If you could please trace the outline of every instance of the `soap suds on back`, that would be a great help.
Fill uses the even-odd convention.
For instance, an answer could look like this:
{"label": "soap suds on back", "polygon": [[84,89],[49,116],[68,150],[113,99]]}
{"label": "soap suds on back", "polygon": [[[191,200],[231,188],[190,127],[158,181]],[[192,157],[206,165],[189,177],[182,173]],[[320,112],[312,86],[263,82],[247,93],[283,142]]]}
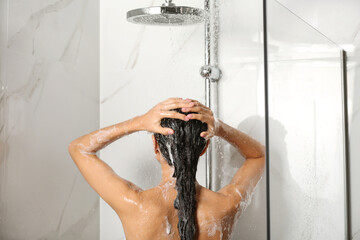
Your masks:
{"label": "soap suds on back", "polygon": [[174,187],[176,182],[175,179],[173,179],[171,180],[163,185],[164,186],[158,186],[161,190],[163,198],[166,200],[170,199],[169,198],[169,195],[168,194],[169,188]]}
{"label": "soap suds on back", "polygon": [[167,215],[165,218],[166,228],[166,234],[169,235],[171,231],[171,225],[168,220],[168,219]]}

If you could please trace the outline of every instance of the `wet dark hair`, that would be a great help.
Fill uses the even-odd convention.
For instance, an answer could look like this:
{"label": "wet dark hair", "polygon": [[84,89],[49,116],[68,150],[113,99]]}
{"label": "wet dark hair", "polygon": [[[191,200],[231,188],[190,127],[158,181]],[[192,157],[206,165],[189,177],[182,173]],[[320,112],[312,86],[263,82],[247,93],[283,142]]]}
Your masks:
{"label": "wet dark hair", "polygon": [[[161,119],[161,126],[173,129],[175,134],[169,135],[155,134],[156,141],[158,142],[160,150],[163,156],[167,161],[170,166],[174,166],[175,170],[173,175],[176,179],[176,184],[177,196],[174,202],[174,206],[178,211],[178,229],[181,240],[193,240],[196,233],[196,221],[195,217],[196,207],[196,188],[195,184],[198,161],[201,154],[206,145],[206,140],[200,136],[200,133],[207,130],[207,124],[197,120],[193,120],[185,121],[177,119],[167,118]],[[174,109],[174,111],[187,115],[191,113],[185,113],[178,109]]]}

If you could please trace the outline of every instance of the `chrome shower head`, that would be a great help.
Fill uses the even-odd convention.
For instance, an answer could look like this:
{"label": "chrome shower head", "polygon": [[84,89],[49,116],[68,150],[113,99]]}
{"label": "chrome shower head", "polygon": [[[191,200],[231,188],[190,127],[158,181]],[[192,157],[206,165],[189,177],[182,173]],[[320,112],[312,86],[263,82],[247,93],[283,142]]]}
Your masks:
{"label": "chrome shower head", "polygon": [[132,23],[150,25],[161,25],[166,26],[173,25],[177,26],[186,25],[190,25],[200,23],[204,20],[204,10],[197,8],[182,6],[176,6],[170,1],[172,0],[167,0],[166,3],[161,6],[144,8],[135,9],[127,12],[127,20]]}

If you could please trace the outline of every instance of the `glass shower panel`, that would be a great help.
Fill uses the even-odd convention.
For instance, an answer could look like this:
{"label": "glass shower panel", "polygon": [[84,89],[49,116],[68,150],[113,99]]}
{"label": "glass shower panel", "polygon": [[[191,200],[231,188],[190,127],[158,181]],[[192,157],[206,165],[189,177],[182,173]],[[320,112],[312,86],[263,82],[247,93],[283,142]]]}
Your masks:
{"label": "glass shower panel", "polygon": [[[262,39],[263,33],[263,6],[261,0],[221,0],[219,3],[219,24],[218,53],[219,67],[222,71],[223,75],[218,84],[219,116],[221,120],[247,134],[255,139],[265,145],[264,90],[264,47]],[[266,196],[265,177],[262,178],[254,192],[251,202],[243,212],[235,226],[233,232],[231,239],[235,240],[239,239],[246,240],[266,240]],[[228,184],[238,169],[244,162],[244,158],[228,143],[215,137],[212,141],[216,141],[217,154],[213,168],[213,178],[215,189],[216,190]]]}
{"label": "glass shower panel", "polygon": [[360,201],[360,190],[357,183],[360,183],[360,175],[356,173],[360,167],[360,148],[358,147],[360,143],[360,63],[360,52],[355,52],[348,56],[347,68],[348,78],[348,113],[349,118],[350,158],[350,177],[351,212],[351,235],[353,240],[360,240],[360,204],[358,204]]}
{"label": "glass shower panel", "polygon": [[276,1],[270,0],[268,4],[268,38],[269,72],[268,76],[269,86],[269,128],[270,170],[270,197],[271,239],[282,240],[326,240],[338,240],[345,239],[346,227],[345,189],[344,146],[343,97],[340,48],[316,30]]}

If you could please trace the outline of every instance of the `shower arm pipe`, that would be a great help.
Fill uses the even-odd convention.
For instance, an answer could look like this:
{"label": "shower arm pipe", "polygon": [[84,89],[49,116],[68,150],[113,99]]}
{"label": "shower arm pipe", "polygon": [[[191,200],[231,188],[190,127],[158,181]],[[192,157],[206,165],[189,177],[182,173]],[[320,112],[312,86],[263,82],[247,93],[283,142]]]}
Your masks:
{"label": "shower arm pipe", "polygon": [[[211,41],[210,34],[210,0],[204,0],[204,9],[207,15],[206,14],[205,23],[205,66],[210,64],[210,59],[211,55],[210,48],[210,39]],[[210,148],[206,153],[205,158],[206,159],[205,166],[206,170],[205,174],[206,178],[206,188],[211,189],[212,189],[211,179],[212,179],[211,163],[211,146],[209,146]],[[210,95],[210,79],[206,77],[205,80],[205,105],[210,108],[211,108]]]}
{"label": "shower arm pipe", "polygon": [[205,65],[210,65],[211,57],[211,52],[210,43],[211,39],[210,34],[211,34],[210,15],[210,0],[204,0],[204,9],[206,14],[205,21]]}
{"label": "shower arm pipe", "polygon": [[[221,70],[216,66],[212,66],[211,61],[211,52],[212,48],[211,43],[212,36],[211,35],[211,17],[210,0],[204,0],[204,9],[206,13],[205,22],[205,64],[200,71],[201,75],[205,80],[205,105],[214,111],[213,112],[216,118],[218,114],[217,109],[213,107],[217,106],[217,89],[212,89],[212,84],[217,88],[217,81],[219,81],[221,77]],[[213,170],[213,159],[215,156],[214,151],[217,149],[214,149],[214,143],[210,144],[205,156],[206,162],[205,161],[206,179],[206,187],[209,189],[214,190],[213,178],[212,174]]]}

